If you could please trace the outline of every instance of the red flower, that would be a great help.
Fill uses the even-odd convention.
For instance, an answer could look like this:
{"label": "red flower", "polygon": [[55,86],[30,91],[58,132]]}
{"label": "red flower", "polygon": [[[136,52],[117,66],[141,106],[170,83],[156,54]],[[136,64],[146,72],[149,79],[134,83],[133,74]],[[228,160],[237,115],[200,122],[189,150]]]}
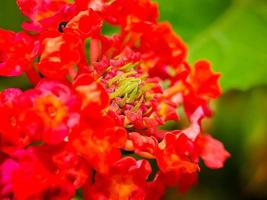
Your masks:
{"label": "red flower", "polygon": [[190,173],[197,172],[199,169],[197,163],[193,162],[192,158],[193,148],[193,142],[188,139],[185,135],[178,132],[178,134],[176,133],[168,133],[165,135],[164,140],[160,143],[158,148],[156,152],[156,157],[159,168],[164,172],[169,172],[173,171],[186,173]]}
{"label": "red flower", "polygon": [[34,41],[29,35],[23,32],[17,33],[11,31],[3,30],[5,29],[0,29],[0,75],[3,76],[16,76],[20,75],[27,70],[31,68],[31,64],[37,54],[38,48],[39,48],[38,41]]}
{"label": "red flower", "polygon": [[0,135],[1,141],[0,146],[0,150],[5,152],[10,153],[17,149],[22,148],[29,144],[33,138],[32,139],[32,135],[28,134],[22,129],[23,125],[24,111],[30,104],[30,100],[26,98],[21,90],[17,89],[6,89],[0,93],[0,112],[5,114],[0,116]]}
{"label": "red flower", "polygon": [[108,22],[112,23],[113,24],[118,24],[125,27],[127,25],[128,21],[136,20],[141,21],[148,21],[155,22],[158,17],[158,11],[157,4],[153,3],[149,0],[114,0],[110,5],[106,6],[103,12]]}
{"label": "red flower", "polygon": [[220,74],[212,72],[211,69],[210,63],[206,61],[202,60],[198,61],[195,65],[195,67],[191,74],[190,74],[188,82],[189,82],[193,92],[198,96],[205,98],[216,98],[220,96],[221,95],[221,91],[219,86],[218,81]]}
{"label": "red flower", "polygon": [[220,75],[211,71],[211,67],[209,62],[205,61],[198,61],[195,65],[194,69],[189,76],[187,80],[187,86],[188,90],[185,95],[184,97],[184,101],[186,112],[190,115],[198,106],[202,106],[204,108],[206,115],[211,115],[211,112],[207,105],[209,99],[213,99],[217,98],[221,95],[221,91],[218,82]]}
{"label": "red flower", "polygon": [[80,127],[75,130],[70,137],[70,141],[76,151],[80,154],[88,161],[91,166],[101,173],[108,173],[110,166],[115,162],[121,158],[120,148],[124,148],[127,137],[126,132],[123,128],[116,126],[115,122],[111,118],[107,116],[102,116],[104,117],[99,118],[95,121],[91,120],[84,123],[80,125]]}
{"label": "red flower", "polygon": [[156,138],[152,136],[148,137],[149,136],[144,136],[136,132],[133,132],[129,133],[129,140],[127,144],[127,150],[134,150],[135,153],[140,155],[144,157],[150,158],[154,158],[155,151],[158,144],[158,142]]}
{"label": "red flower", "polygon": [[94,10],[90,9],[89,10],[85,10],[80,12],[74,17],[70,20],[66,26],[66,30],[69,29],[70,29],[80,34],[81,34],[82,37],[99,37],[102,25],[102,21],[100,17]]}
{"label": "red flower", "polygon": [[[159,65],[169,65],[175,69],[179,67],[180,64],[184,61],[186,54],[186,47],[182,40],[174,33],[169,23],[160,23],[151,27],[150,32],[146,32],[144,36],[144,38],[142,38],[143,42],[142,41],[143,46],[141,47],[143,52],[146,53],[150,53],[151,50],[155,55],[155,57],[159,58],[159,62],[158,60]],[[156,75],[160,77],[160,73]],[[151,37],[151,35],[153,35],[156,37]]]}
{"label": "red flower", "polygon": [[41,54],[39,63],[36,65],[40,72],[47,77],[58,80],[64,80],[68,77],[66,77],[75,66],[80,62],[81,58],[80,54],[82,42],[80,38],[76,35],[74,33],[68,32],[61,34],[54,32],[49,32],[44,34],[42,38],[41,45]]}
{"label": "red flower", "polygon": [[151,168],[149,164],[146,160],[140,160],[136,161],[136,160],[130,157],[125,157],[117,162],[110,168],[110,172],[106,176],[96,173],[95,179],[93,184],[88,187],[90,188],[84,188],[84,190],[89,190],[87,195],[83,197],[87,200],[97,200],[101,199],[116,200],[120,199],[121,200],[141,200],[145,198],[145,191],[147,184],[146,180],[151,171]]}
{"label": "red flower", "polygon": [[109,103],[109,99],[108,95],[102,85],[98,83],[94,80],[90,74],[86,73],[85,73],[78,76],[73,83],[73,86],[76,92],[80,99],[82,106],[81,104],[81,109],[84,113],[84,114],[88,116],[93,116],[91,117],[96,118],[101,114],[102,110],[106,108],[107,107]]}
{"label": "red flower", "polygon": [[25,124],[26,128],[31,126],[33,122],[36,126],[36,133],[39,133],[41,137],[46,143],[51,144],[56,144],[62,142],[68,135],[71,128],[78,125],[79,121],[79,102],[77,98],[69,87],[63,84],[53,81],[43,80],[37,85],[35,89],[31,90],[26,93],[32,101],[32,107],[28,109],[27,116],[31,119],[26,119]]}
{"label": "red flower", "polygon": [[76,154],[65,146],[61,145],[62,146],[47,146],[33,147],[26,150],[17,151],[9,158],[5,160],[1,167],[4,170],[5,174],[1,174],[1,183],[5,190],[0,194],[4,197],[13,197],[19,200],[25,200],[30,198],[43,199],[71,199],[74,195],[75,190],[87,181],[87,173],[89,172],[79,159]]}
{"label": "red flower", "polygon": [[45,31],[48,29],[51,30],[57,30],[60,25],[60,22],[65,22],[67,21],[74,15],[75,11],[74,7],[70,5],[68,0],[17,0],[17,3],[23,15],[27,17],[32,21],[28,22],[24,22],[22,25],[25,30],[30,31],[38,32]]}
{"label": "red flower", "polygon": [[70,184],[76,189],[77,189],[84,185],[88,178],[91,178],[91,173],[90,175],[91,170],[84,159],[78,155],[76,151],[72,147],[69,143],[65,142],[58,145],[45,145],[34,147],[34,151],[40,161],[45,164],[47,168],[52,172],[50,173],[55,173],[55,179],[57,176]]}
{"label": "red flower", "polygon": [[142,21],[132,21],[122,32],[122,36],[123,44],[130,46],[131,48],[141,52],[141,56],[144,61],[142,67],[145,71],[149,72],[151,76],[159,77],[164,80],[165,79],[171,79],[175,76],[179,77],[183,76],[180,74],[188,74],[189,69],[187,65],[184,65],[186,54],[186,47],[182,40],[175,34],[171,28],[170,24],[166,23],[159,23],[155,24],[150,22]]}

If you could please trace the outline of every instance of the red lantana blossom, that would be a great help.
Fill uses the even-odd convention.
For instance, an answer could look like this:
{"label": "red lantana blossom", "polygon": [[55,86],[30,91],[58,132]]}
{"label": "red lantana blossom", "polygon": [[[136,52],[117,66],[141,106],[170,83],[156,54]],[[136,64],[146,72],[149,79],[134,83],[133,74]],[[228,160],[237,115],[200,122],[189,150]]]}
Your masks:
{"label": "red lantana blossom", "polygon": [[[20,10],[28,19],[22,26],[24,30],[18,33],[0,28],[0,76],[19,76],[25,73],[33,87],[23,91],[18,88],[7,88],[0,92],[0,167],[0,198],[21,200],[32,199],[72,199],[80,190],[84,199],[91,200],[142,200],[161,199],[168,187],[175,187],[180,191],[185,191],[197,182],[197,175],[200,171],[199,160],[202,159],[207,167],[214,169],[222,168],[225,161],[230,155],[224,148],[223,144],[202,130],[202,119],[213,115],[209,105],[210,100],[218,98],[221,92],[218,82],[220,75],[212,71],[210,63],[203,60],[196,62],[192,69],[187,61],[187,47],[179,36],[175,34],[168,22],[158,22],[158,5],[150,0],[72,0],[16,0]],[[119,31],[111,35],[105,34],[104,24],[118,27]],[[178,114],[177,109],[185,111]],[[174,127],[167,126],[172,122]]]}
{"label": "red lantana blossom", "polygon": [[84,188],[86,194],[85,199],[91,200],[106,199],[115,200],[119,199],[124,200],[132,199],[141,200],[145,198],[146,194],[147,180],[148,176],[151,172],[151,168],[149,163],[145,160],[140,160],[136,161],[133,157],[124,157],[113,165],[109,170],[109,174],[105,175],[96,174],[94,178],[94,184],[88,186]]}
{"label": "red lantana blossom", "polygon": [[39,41],[35,40],[28,34],[24,32],[22,32],[16,33],[12,31],[6,30],[0,28],[0,75],[3,76],[16,76],[21,75],[21,74],[29,69],[32,62],[37,55],[38,50],[39,46]]}

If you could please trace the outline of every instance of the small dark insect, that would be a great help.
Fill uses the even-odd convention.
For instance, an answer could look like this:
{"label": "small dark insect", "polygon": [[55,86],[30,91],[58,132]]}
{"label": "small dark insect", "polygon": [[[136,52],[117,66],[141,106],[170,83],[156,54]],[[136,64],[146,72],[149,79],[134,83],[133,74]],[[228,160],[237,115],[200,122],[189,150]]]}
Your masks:
{"label": "small dark insect", "polygon": [[64,31],[65,26],[66,28],[67,22],[64,21],[60,23],[58,27],[58,31],[61,33],[65,32]]}

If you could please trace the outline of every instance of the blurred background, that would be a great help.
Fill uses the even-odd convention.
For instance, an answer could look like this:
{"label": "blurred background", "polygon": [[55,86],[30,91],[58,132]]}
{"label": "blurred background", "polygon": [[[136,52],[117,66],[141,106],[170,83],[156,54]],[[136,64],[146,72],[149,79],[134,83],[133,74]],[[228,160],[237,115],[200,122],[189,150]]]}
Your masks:
{"label": "blurred background", "polygon": [[[191,189],[188,193],[177,195],[174,190],[170,190],[164,200],[174,200],[178,199],[185,200],[262,200],[267,199],[267,0],[158,0],[160,11],[160,21],[167,20],[171,22],[175,30],[184,40],[188,46],[190,63],[194,63],[197,59],[204,58],[210,60],[215,71],[223,73],[220,81],[223,91],[223,96],[212,104],[215,111],[213,118],[204,122],[206,131],[222,141],[231,155],[224,168],[219,170],[210,170],[203,166],[200,175],[199,184]],[[0,9],[0,27],[17,31],[21,29],[20,24],[24,19],[16,6],[15,0],[1,0]],[[9,87],[18,87],[27,88],[27,83],[24,76],[19,78],[0,78],[0,90]]]}

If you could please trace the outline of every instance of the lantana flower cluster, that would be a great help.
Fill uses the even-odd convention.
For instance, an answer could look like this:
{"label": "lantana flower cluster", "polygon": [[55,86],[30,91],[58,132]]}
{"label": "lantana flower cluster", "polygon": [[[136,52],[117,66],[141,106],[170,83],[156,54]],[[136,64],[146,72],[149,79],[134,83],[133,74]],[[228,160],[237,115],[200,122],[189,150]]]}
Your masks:
{"label": "lantana flower cluster", "polygon": [[[225,161],[230,155],[224,148],[223,144],[203,131],[201,124],[203,119],[212,115],[209,105],[210,100],[218,98],[221,93],[218,81],[220,75],[212,71],[209,62],[202,60],[196,62],[194,66],[189,66],[187,59],[187,48],[181,38],[175,34],[168,22],[158,22],[159,15],[157,3],[146,0],[17,0],[18,7],[28,20],[22,24],[23,31],[19,32],[0,29],[0,75],[8,77],[26,74],[33,88],[23,91],[18,88],[8,88],[0,92],[0,198],[4,200],[53,199],[68,200],[74,198],[78,190],[86,200],[160,200],[168,187],[175,187],[180,191],[185,191],[197,181],[197,175],[200,170],[199,162],[201,158],[207,167],[215,169],[223,167]],[[116,27],[117,32],[113,34],[106,34],[106,28]],[[174,129],[165,124],[176,122]]]}

